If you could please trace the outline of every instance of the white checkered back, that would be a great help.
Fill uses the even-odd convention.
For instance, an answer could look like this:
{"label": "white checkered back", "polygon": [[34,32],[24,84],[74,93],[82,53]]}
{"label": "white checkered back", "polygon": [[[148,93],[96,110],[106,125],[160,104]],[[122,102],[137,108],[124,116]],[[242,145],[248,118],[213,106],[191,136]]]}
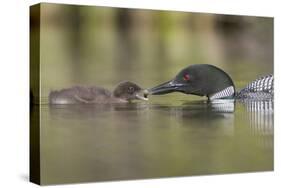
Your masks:
{"label": "white checkered back", "polygon": [[274,79],[273,75],[269,75],[261,77],[250,83],[243,89],[237,94],[237,98],[242,99],[246,99],[244,98],[251,99],[272,99],[274,94]]}

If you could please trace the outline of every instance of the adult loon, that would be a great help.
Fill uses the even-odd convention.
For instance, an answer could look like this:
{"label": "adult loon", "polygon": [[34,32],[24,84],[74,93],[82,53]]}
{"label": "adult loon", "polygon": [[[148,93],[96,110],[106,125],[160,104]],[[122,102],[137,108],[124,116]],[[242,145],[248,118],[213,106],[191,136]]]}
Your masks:
{"label": "adult loon", "polygon": [[201,96],[207,96],[208,100],[212,101],[216,99],[249,99],[258,100],[273,99],[274,94],[273,75],[269,75],[259,78],[252,82],[248,84],[245,88],[238,92],[235,91],[235,86],[230,76],[225,72],[219,68],[215,66],[207,64],[196,64],[188,67],[182,70],[177,74],[175,78],[167,82],[161,84],[157,86],[146,90],[145,93],[145,98],[148,95],[158,95],[165,94],[173,92],[181,92],[187,94],[191,94]]}
{"label": "adult loon", "polygon": [[50,92],[49,99],[49,104],[82,104],[105,103],[126,103],[132,100],[147,100],[147,98],[143,97],[143,90],[137,84],[127,81],[119,83],[116,87],[113,92],[103,88],[95,86],[90,87],[76,86],[58,91],[54,91]]}

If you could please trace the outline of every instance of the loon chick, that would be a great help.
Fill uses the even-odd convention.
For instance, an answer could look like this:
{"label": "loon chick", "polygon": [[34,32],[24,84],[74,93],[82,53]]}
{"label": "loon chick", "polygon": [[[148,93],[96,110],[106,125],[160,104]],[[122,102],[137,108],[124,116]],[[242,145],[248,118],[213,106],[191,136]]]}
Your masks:
{"label": "loon chick", "polygon": [[219,68],[215,66],[207,64],[196,64],[188,67],[182,70],[177,74],[175,78],[167,82],[161,84],[157,86],[146,90],[145,93],[145,98],[148,95],[158,95],[165,94],[173,92],[181,92],[187,94],[191,94],[201,96],[207,96],[208,100],[221,99],[253,99],[257,100],[269,99],[273,99],[274,92],[273,89],[273,75],[269,75],[258,79],[249,84],[243,89],[239,92],[236,93],[234,84],[232,80],[228,74]]}
{"label": "loon chick", "polygon": [[49,104],[81,104],[104,103],[124,103],[139,99],[142,100],[149,100],[143,96],[143,91],[137,84],[127,81],[123,82],[119,83],[116,87],[113,92],[103,88],[95,86],[89,87],[80,86],[76,86],[58,91],[54,91],[50,92],[49,99]]}

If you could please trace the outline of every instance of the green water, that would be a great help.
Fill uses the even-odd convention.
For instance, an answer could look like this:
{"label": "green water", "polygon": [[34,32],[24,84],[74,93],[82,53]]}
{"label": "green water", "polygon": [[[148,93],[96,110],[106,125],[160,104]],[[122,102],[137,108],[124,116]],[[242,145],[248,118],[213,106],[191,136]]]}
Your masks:
{"label": "green water", "polygon": [[[44,105],[40,108],[41,112],[41,175],[43,184],[51,184],[92,181],[150,178],[161,177],[244,172],[263,171],[273,170],[273,111],[269,108],[273,103],[262,101],[249,104],[235,103],[214,105],[201,101],[186,101],[182,105],[174,105],[165,102],[164,104],[142,103],[115,105],[60,105],[54,106]],[[180,104],[184,102],[176,101]]]}
{"label": "green water", "polygon": [[[273,72],[273,18],[239,17],[225,17],[220,15],[145,11],[120,11],[110,8],[80,7],[44,4],[41,8],[40,53],[40,107],[41,122],[40,129],[41,179],[43,184],[50,184],[93,181],[148,178],[178,176],[248,172],[273,170],[273,103],[269,101],[250,102],[246,103],[208,104],[205,98],[177,93],[161,96],[151,96],[148,102],[137,101],[131,104],[109,105],[48,105],[49,91],[70,87],[74,85],[98,85],[112,90],[118,82],[128,80],[135,82],[145,89],[171,79],[183,68],[191,64],[202,63],[212,64],[225,70],[232,78],[238,90],[259,76]],[[38,114],[32,114],[32,118],[38,118]]]}

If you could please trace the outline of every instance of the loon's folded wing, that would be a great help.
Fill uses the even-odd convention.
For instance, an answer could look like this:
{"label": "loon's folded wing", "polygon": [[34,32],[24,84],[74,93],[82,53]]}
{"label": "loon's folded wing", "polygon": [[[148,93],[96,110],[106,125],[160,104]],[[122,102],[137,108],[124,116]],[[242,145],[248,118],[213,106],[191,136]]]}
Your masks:
{"label": "loon's folded wing", "polygon": [[250,83],[244,88],[239,92],[237,94],[237,98],[242,99],[253,99],[258,100],[269,99],[273,99],[274,93],[274,79],[273,75],[267,75],[262,77],[261,77]]}

